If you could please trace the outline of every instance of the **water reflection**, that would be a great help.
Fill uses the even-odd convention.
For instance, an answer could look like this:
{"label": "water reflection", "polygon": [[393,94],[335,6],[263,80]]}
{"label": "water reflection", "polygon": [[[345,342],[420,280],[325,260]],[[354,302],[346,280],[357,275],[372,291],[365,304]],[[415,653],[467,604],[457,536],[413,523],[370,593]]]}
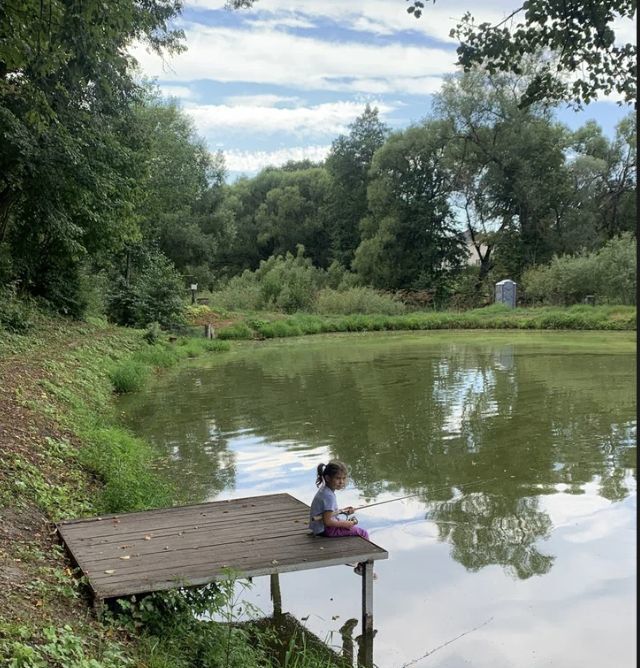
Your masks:
{"label": "water reflection", "polygon": [[[258,346],[206,368],[192,368],[166,378],[145,394],[122,401],[128,423],[170,454],[170,470],[192,501],[214,497],[237,486],[240,467],[254,489],[281,491],[299,487],[304,498],[312,493],[312,469],[325,453],[348,462],[360,502],[374,500],[384,493],[417,495],[431,520],[437,523],[439,539],[451,545],[451,557],[471,571],[498,564],[521,580],[549,572],[555,558],[537,546],[548,537],[553,526],[540,501],[542,495],[555,492],[561,484],[567,492],[581,494],[586,484],[595,480],[604,499],[623,500],[630,492],[628,471],[635,468],[635,400],[631,354],[600,354],[587,348],[578,353],[542,336],[536,343],[479,345],[468,339],[451,336],[431,344],[426,337],[362,337]],[[305,453],[314,461],[308,465],[300,465]],[[247,458],[258,465],[247,471]]]}

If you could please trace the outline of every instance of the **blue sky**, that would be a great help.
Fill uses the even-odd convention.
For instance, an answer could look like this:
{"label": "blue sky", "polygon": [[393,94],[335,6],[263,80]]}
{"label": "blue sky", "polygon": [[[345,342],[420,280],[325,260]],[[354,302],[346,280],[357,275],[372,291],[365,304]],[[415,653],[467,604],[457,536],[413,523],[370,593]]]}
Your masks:
{"label": "blue sky", "polygon": [[[177,98],[212,151],[223,150],[231,180],[242,174],[252,175],[267,164],[280,165],[290,159],[320,160],[326,155],[331,143],[362,111],[367,102],[378,107],[382,119],[394,129],[401,129],[429,114],[432,94],[439,89],[443,75],[455,71],[455,41],[448,37],[449,31],[469,8],[479,21],[499,21],[515,8],[519,0],[444,0],[428,5],[419,21],[407,14],[405,0],[260,0],[253,9],[232,12],[224,9],[225,0],[187,0],[178,24],[186,33],[187,52],[163,61],[140,46],[133,49],[143,75],[156,81],[164,95]],[[612,136],[616,123],[632,109],[611,99],[592,103],[579,113],[567,109],[559,112],[559,119],[571,127],[576,127],[593,118]],[[621,20],[615,31],[620,41],[635,41],[635,21]]]}

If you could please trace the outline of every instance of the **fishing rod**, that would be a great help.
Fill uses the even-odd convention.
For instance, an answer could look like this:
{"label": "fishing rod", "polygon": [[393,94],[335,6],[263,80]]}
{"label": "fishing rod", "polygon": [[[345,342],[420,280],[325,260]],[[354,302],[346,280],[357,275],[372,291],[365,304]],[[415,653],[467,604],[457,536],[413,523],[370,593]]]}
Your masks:
{"label": "fishing rod", "polygon": [[[376,506],[399,501],[419,496],[424,492],[415,493],[382,501],[372,503],[353,508],[353,512],[370,508]],[[451,486],[437,488],[432,492],[438,492],[448,490],[453,486],[459,488],[467,487],[471,485],[477,485],[483,483],[491,482],[498,479],[498,477],[494,477],[488,479],[478,480]],[[334,516],[342,514],[348,514],[342,509],[335,512]],[[312,519],[316,521],[322,520],[322,515],[315,515]]]}
{"label": "fishing rod", "polygon": [[[362,510],[376,506],[381,505],[419,496],[424,492],[418,492],[412,494],[372,503],[357,507],[354,508],[354,512],[358,510]],[[498,479],[497,477],[487,479],[474,481],[453,486],[458,488],[467,487],[471,485],[476,485],[482,483],[491,482]],[[437,488],[432,492],[438,492],[450,489],[451,485],[447,487]]]}

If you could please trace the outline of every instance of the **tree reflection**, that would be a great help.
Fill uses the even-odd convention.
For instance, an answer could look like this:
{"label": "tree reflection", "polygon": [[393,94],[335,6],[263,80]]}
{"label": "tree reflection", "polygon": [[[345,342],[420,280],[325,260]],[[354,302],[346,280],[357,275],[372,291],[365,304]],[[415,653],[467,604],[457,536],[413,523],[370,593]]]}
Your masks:
{"label": "tree reflection", "polygon": [[554,557],[540,552],[534,543],[549,536],[553,525],[548,516],[539,510],[537,499],[525,498],[507,500],[503,497],[479,493],[472,493],[467,496],[439,505],[429,516],[438,524],[440,538],[452,544],[452,556],[469,570],[476,571],[486,566],[494,564],[503,566],[515,576],[522,579],[545,574],[551,569]]}
{"label": "tree reflection", "polygon": [[618,501],[628,496],[628,471],[635,468],[635,403],[632,355],[587,355],[549,344],[480,345],[459,339],[425,345],[425,339],[352,337],[312,343],[307,341],[254,348],[209,368],[190,369],[164,379],[151,393],[127,399],[122,406],[136,430],[166,450],[177,479],[188,484],[192,498],[206,499],[235,483],[234,439],[295,451],[328,447],[333,456],[350,464],[351,477],[365,499],[373,501],[384,491],[402,495],[418,491],[439,528],[441,538],[451,544],[453,557],[471,571],[497,563],[521,579],[550,571],[554,557],[541,553],[536,544],[550,535],[551,521],[538,502],[541,495],[555,493],[561,483],[570,492],[582,492],[586,484],[596,481],[604,498]]}

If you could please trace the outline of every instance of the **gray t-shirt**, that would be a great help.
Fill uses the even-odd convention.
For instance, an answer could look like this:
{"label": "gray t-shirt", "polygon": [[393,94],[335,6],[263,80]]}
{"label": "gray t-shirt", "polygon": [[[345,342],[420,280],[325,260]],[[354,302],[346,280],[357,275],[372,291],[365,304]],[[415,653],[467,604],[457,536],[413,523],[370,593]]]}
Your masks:
{"label": "gray t-shirt", "polygon": [[310,518],[309,527],[312,532],[317,535],[326,529],[322,520],[314,520],[313,517],[320,515],[327,511],[338,511],[337,500],[334,491],[325,485],[322,485],[315,495],[310,508]]}

